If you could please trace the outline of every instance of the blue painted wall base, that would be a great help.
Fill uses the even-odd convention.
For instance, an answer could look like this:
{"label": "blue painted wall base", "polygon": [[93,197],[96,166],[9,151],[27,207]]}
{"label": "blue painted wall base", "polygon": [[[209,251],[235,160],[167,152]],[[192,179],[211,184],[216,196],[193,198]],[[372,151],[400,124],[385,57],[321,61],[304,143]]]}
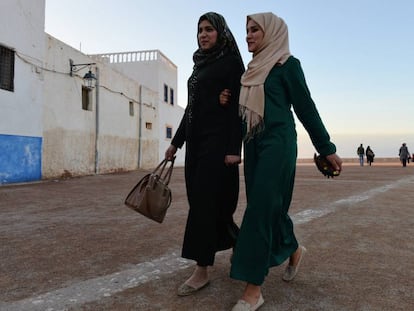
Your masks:
{"label": "blue painted wall base", "polygon": [[0,134],[0,185],[3,184],[41,180],[41,163],[42,141],[42,137],[14,136],[16,135],[4,135]]}

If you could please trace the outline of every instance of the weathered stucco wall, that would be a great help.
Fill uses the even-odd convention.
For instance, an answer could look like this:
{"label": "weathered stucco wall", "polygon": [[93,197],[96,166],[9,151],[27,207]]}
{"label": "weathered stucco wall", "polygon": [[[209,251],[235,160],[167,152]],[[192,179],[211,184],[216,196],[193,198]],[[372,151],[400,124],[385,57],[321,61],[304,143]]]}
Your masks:
{"label": "weathered stucco wall", "polygon": [[[159,120],[159,106],[157,105],[159,94],[146,87],[142,86],[141,89],[141,126],[142,124],[140,138],[141,136],[140,158],[139,156],[140,167],[148,169],[153,168],[157,165],[160,159],[164,157],[164,153],[159,153],[159,134],[157,129]],[[151,123],[151,128],[146,128],[146,123]]]}
{"label": "weathered stucco wall", "polygon": [[[163,56],[154,62],[145,60],[138,62],[131,61],[122,65],[130,75],[104,60],[97,60],[44,33],[45,7],[45,0],[41,0],[34,2],[26,1],[2,0],[0,14],[0,45],[15,52],[14,67],[14,91],[0,89],[0,184],[28,181],[66,176],[74,176],[132,170],[140,168],[150,169],[156,166],[163,157],[170,140],[165,138],[165,127],[170,125],[175,132],[184,110],[177,104],[177,67],[157,50],[154,55]],[[89,94],[90,105],[86,108],[82,104],[84,82],[82,78],[89,69],[98,77],[97,85]],[[174,90],[174,105],[170,105],[162,100],[164,83]],[[89,66],[77,66],[70,76],[70,59],[75,65],[94,63]],[[184,152],[179,154],[184,160]]]}
{"label": "weathered stucco wall", "polygon": [[[47,36],[47,46],[46,63],[48,67],[54,69],[45,75],[45,99],[43,123],[44,127],[43,140],[43,178],[49,178],[63,176],[73,176],[97,173],[105,173],[153,167],[158,163],[158,133],[145,129],[145,122],[150,122],[156,129],[158,112],[156,99],[157,93],[141,86],[135,81],[104,64],[92,60],[83,54],[51,36]],[[92,106],[90,111],[82,109],[82,89],[83,81],[81,77],[90,69],[97,75],[97,85],[91,95]],[[90,68],[84,68],[73,76],[69,76],[69,59],[79,64],[97,62]],[[140,121],[142,128],[140,133]]]}
{"label": "weathered stucco wall", "polygon": [[[117,70],[148,88],[156,92],[156,97],[152,101],[157,108],[157,128],[153,125],[151,133],[157,133],[156,137],[158,140],[158,148],[157,153],[160,160],[164,155],[165,151],[169,146],[171,142],[171,138],[166,138],[166,127],[172,127],[172,137],[177,129],[185,110],[177,104],[177,67],[161,52],[157,50],[151,50],[149,51],[126,52],[90,55],[94,59],[99,60]],[[175,165],[183,165],[185,156],[185,147],[177,153]],[[164,102],[164,85],[168,86],[168,102]],[[173,90],[174,96],[172,105],[170,101],[170,90]],[[147,136],[143,134],[143,139],[147,141]],[[143,148],[148,152],[147,148]]]}
{"label": "weathered stucco wall", "polygon": [[33,181],[41,178],[42,119],[43,89],[43,59],[45,50],[44,41],[44,18],[45,0],[33,1],[25,1],[23,6],[20,1],[10,0],[2,0],[0,6],[0,46],[14,52],[14,90],[0,89],[0,184],[7,183]]}

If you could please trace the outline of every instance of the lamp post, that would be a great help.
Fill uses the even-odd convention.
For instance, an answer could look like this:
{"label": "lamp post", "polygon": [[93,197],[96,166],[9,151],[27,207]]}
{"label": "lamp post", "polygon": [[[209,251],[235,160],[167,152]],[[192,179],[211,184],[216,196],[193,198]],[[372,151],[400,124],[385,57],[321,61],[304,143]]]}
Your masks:
{"label": "lamp post", "polygon": [[99,150],[98,139],[100,135],[100,128],[99,117],[100,119],[99,110],[99,69],[97,66],[96,71],[96,91],[95,89],[96,94],[96,98],[95,117],[95,174],[99,174]]}
{"label": "lamp post", "polygon": [[83,76],[84,83],[85,81],[85,86],[90,89],[94,88],[94,81],[96,84],[97,79],[95,75],[95,74],[92,73],[91,68],[92,65],[96,65],[96,63],[94,63],[74,64],[73,60],[69,58],[70,68],[70,76],[73,76],[73,73],[83,69],[87,67],[89,67],[89,68],[88,72]]}
{"label": "lamp post", "polygon": [[72,74],[89,66],[88,72],[83,76],[84,83],[86,88],[90,91],[96,86],[95,92],[96,92],[95,120],[95,166],[95,173],[98,174],[99,172],[99,155],[98,150],[99,150],[98,146],[99,130],[99,68],[95,67],[96,76],[91,70],[91,66],[97,64],[95,63],[74,64],[73,60],[69,58],[70,68],[70,76],[74,75]]}

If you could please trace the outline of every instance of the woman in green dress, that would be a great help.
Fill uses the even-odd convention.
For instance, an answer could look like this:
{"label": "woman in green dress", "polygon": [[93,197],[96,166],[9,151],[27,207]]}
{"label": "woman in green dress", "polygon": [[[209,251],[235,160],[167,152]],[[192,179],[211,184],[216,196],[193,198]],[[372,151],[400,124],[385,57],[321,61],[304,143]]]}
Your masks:
{"label": "woman in green dress", "polygon": [[257,310],[264,302],[261,292],[261,287],[271,267],[279,265],[290,259],[282,279],[289,282],[295,277],[300,263],[306,249],[298,243],[294,233],[292,221],[288,214],[293,191],[297,154],[297,137],[292,107],[308,133],[316,150],[327,158],[336,169],[340,171],[342,167],[342,160],[336,153],[336,147],[331,141],[308,90],[299,60],[292,56],[289,50],[287,26],[283,20],[272,13],[261,13],[247,16],[247,42],[249,52],[253,53],[253,57],[241,79],[240,106],[245,126],[244,147],[244,164],[247,204],[233,256],[230,277],[247,283],[243,296],[234,307],[232,311]]}

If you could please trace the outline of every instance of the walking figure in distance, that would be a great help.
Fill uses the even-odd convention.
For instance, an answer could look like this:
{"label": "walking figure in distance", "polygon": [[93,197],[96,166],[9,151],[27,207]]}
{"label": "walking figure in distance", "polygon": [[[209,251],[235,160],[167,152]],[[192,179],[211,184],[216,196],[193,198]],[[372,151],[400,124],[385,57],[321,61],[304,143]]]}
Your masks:
{"label": "walking figure in distance", "polygon": [[370,147],[371,146],[367,146],[366,153],[367,163],[368,163],[370,167],[374,161],[374,159],[375,155],[373,151]]}
{"label": "walking figure in distance", "polygon": [[408,148],[406,144],[407,143],[403,143],[399,150],[399,154],[400,160],[402,164],[403,167],[406,167],[407,163],[408,160],[410,156],[410,151],[409,153]]}
{"label": "walking figure in distance", "polygon": [[365,150],[362,143],[361,143],[359,147],[357,149],[357,154],[359,158],[359,160],[360,166],[364,166],[364,158]]}

